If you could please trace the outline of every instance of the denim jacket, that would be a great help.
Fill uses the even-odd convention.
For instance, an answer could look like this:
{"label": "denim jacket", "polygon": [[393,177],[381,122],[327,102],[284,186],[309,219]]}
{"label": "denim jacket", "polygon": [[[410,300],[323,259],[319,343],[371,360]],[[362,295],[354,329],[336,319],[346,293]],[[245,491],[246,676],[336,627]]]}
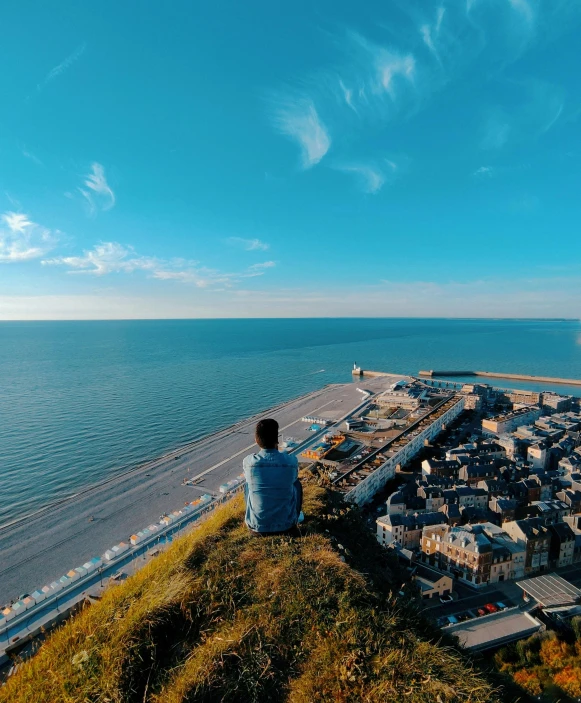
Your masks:
{"label": "denim jacket", "polygon": [[244,457],[243,466],[246,483],[245,489],[246,503],[245,521],[249,528],[258,532],[272,532],[288,530],[296,524],[298,515],[296,494],[294,484],[298,476],[298,462],[295,456],[273,449],[261,449],[258,453]]}

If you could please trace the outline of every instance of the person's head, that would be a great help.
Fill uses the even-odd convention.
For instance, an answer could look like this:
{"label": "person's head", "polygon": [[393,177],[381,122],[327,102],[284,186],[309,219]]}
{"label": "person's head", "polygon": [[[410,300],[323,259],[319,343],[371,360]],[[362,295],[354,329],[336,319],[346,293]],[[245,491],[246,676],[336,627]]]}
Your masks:
{"label": "person's head", "polygon": [[279,427],[277,421],[273,419],[267,418],[259,421],[256,426],[255,433],[256,444],[263,449],[275,449],[278,445],[278,441]]}

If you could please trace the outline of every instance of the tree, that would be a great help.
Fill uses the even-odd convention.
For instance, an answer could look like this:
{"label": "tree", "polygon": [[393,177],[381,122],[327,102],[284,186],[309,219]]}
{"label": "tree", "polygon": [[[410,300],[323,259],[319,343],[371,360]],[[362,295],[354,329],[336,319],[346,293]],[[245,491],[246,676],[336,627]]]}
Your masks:
{"label": "tree", "polygon": [[514,673],[513,677],[515,682],[529,693],[533,695],[540,695],[542,692],[542,687],[536,669],[522,669]]}
{"label": "tree", "polygon": [[581,697],[581,669],[577,666],[565,666],[561,671],[554,675],[554,683],[559,686],[565,693],[572,697]]}

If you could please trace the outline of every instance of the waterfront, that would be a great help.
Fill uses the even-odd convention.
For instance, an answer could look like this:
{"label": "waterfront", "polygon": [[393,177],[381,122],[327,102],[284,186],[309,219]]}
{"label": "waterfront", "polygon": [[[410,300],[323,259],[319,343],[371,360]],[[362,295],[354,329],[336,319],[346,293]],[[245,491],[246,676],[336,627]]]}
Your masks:
{"label": "waterfront", "polygon": [[[0,524],[4,524],[135,466],[268,408],[331,383],[350,381],[353,361],[368,367],[415,374],[422,368],[491,368],[502,371],[581,378],[581,325],[577,322],[483,320],[351,319],[309,320],[245,320],[19,323],[0,323],[0,370],[3,380],[0,395],[0,453],[5,484],[0,500]],[[556,392],[573,393],[579,390],[560,386]]]}

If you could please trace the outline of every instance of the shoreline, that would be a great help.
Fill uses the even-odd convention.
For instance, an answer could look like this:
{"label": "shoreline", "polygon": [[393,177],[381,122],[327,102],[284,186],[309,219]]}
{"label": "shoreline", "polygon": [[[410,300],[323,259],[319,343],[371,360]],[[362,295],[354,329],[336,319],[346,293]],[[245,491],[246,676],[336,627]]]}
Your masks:
{"label": "shoreline", "polygon": [[123,466],[112,475],[99,481],[80,488],[74,494],[66,496],[38,508],[38,509],[7,522],[0,524],[0,533],[30,519],[39,517],[46,512],[59,508],[68,502],[82,497],[111,483],[128,477],[137,472],[148,468],[153,469],[159,462],[171,460],[177,455],[194,450],[199,444],[211,440],[218,440],[222,436],[235,432],[237,428],[242,427],[249,423],[257,420],[267,413],[274,413],[283,409],[293,403],[311,397],[315,397],[326,389],[340,384],[329,383],[317,390],[306,393],[283,402],[254,414],[247,418],[243,418],[230,425],[218,429],[186,443],[155,457],[144,460],[137,464]]}
{"label": "shoreline", "polygon": [[[220,486],[240,474],[243,454],[251,452],[254,446],[253,429],[257,418],[275,414],[285,436],[292,436],[300,443],[310,436],[308,423],[302,422],[301,417],[322,412],[340,415],[361,404],[361,395],[352,381],[342,384],[331,384],[278,404],[212,433],[93,485],[41,510],[18,519],[3,527],[0,554],[0,604],[22,592],[28,592],[59,577],[75,564],[81,564],[154,521],[158,515],[174,511],[203,492],[217,497],[221,494]],[[190,487],[183,481],[203,473],[202,480]]]}

